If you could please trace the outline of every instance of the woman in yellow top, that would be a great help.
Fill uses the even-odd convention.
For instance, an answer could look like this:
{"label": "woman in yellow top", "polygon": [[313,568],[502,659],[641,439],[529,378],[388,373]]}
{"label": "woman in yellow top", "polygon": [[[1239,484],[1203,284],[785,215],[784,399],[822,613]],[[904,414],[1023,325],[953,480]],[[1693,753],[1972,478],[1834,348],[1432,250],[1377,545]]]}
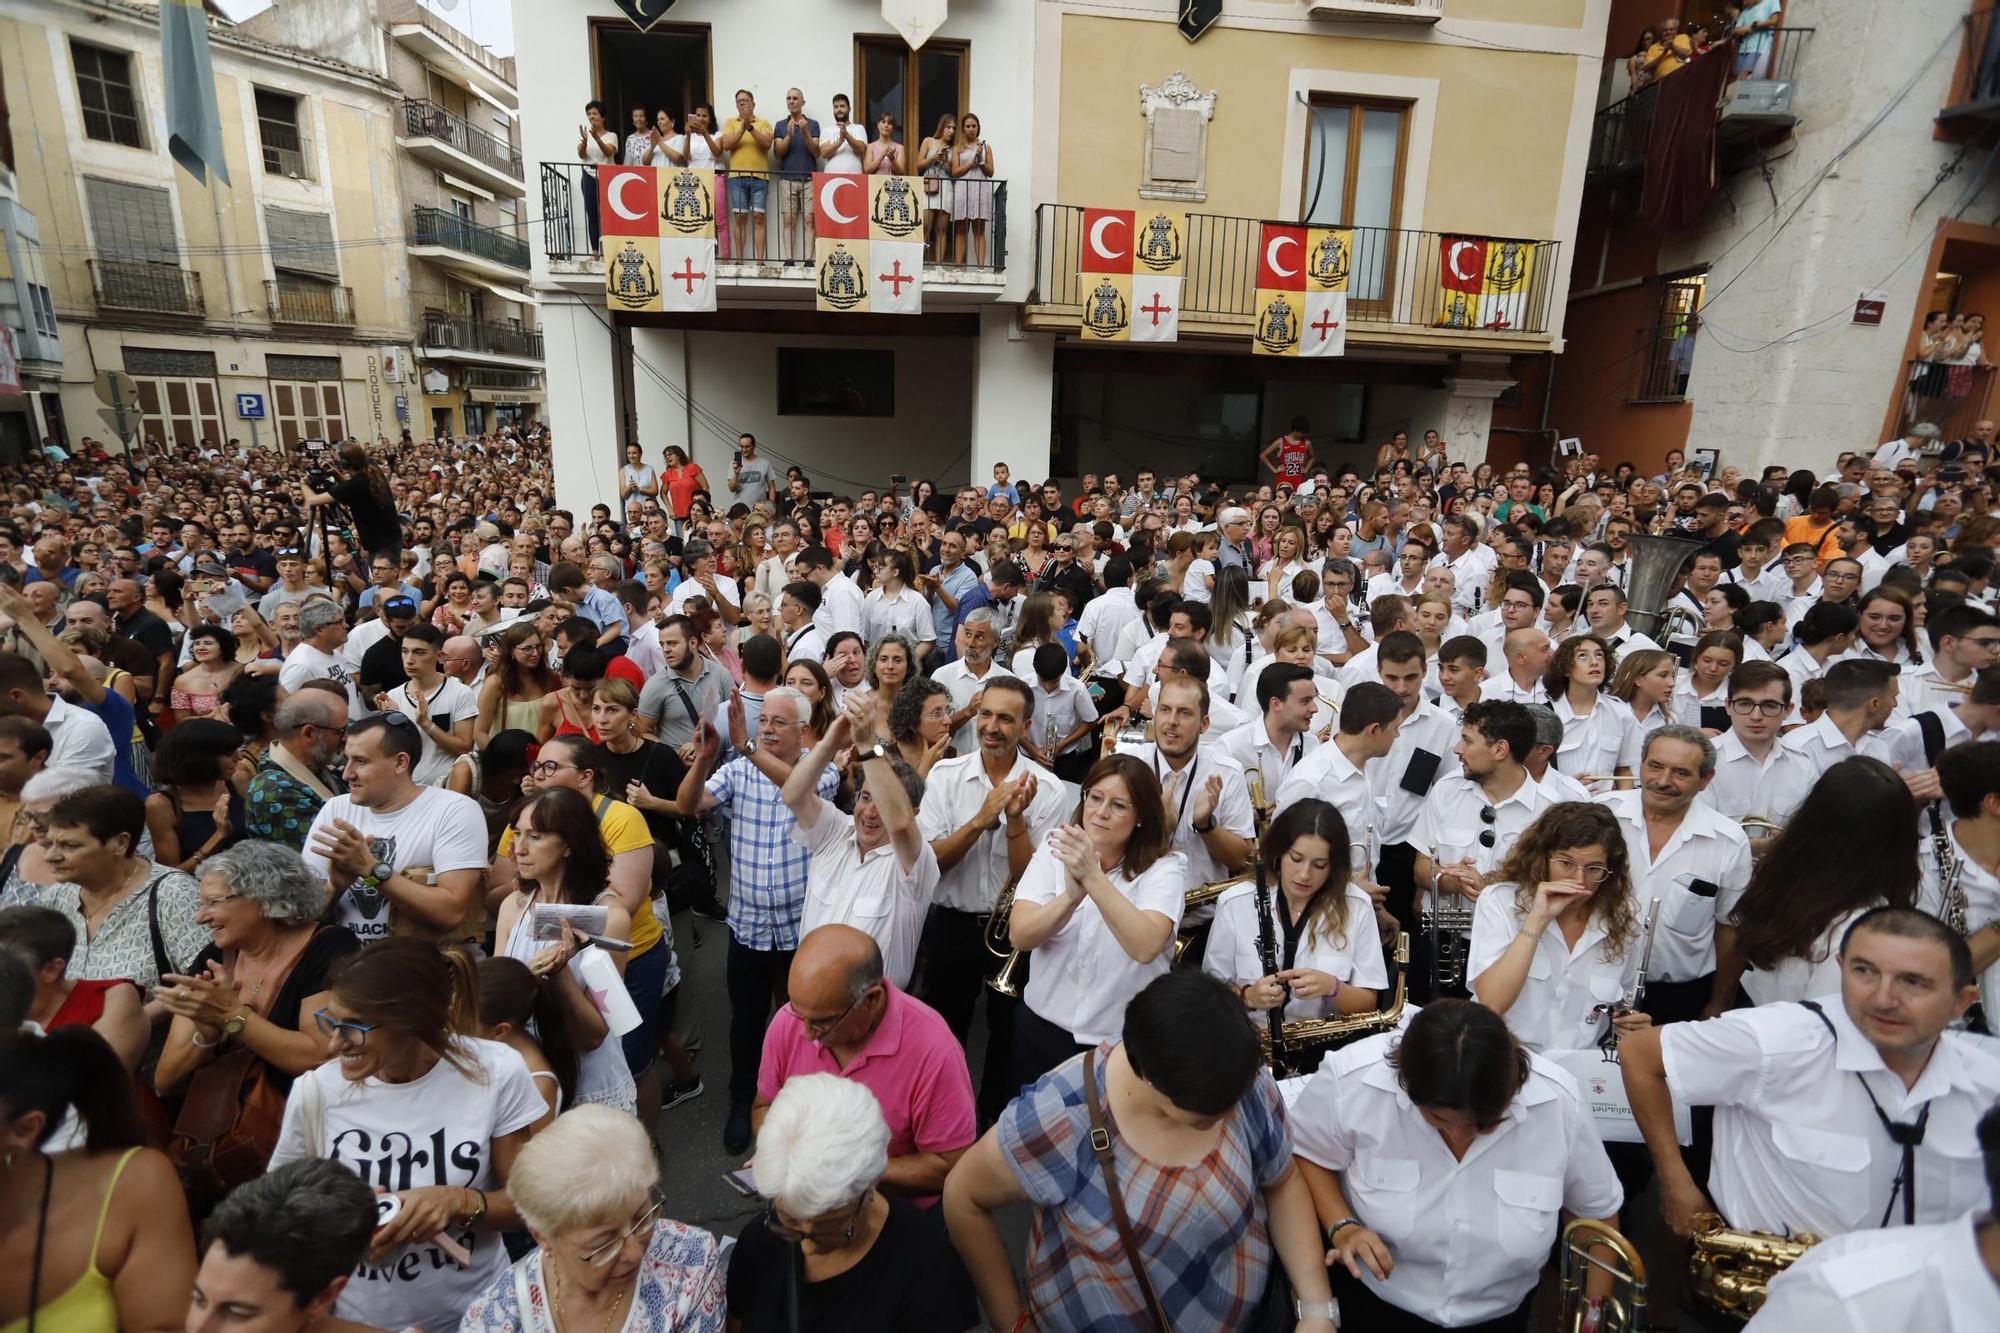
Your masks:
{"label": "woman in yellow top", "polygon": [[[87,1027],[64,1028],[46,1036],[13,1029],[14,1014],[0,1040],[0,1333],[55,1333],[98,1333],[102,1330],[181,1330],[195,1269],[193,1240],[185,1198],[169,1159],[142,1146],[145,1136],[126,1072],[107,1044]],[[80,1133],[81,1145],[62,1152],[52,1148]],[[10,958],[0,966],[26,966]]]}
{"label": "woman in yellow top", "polygon": [[[603,794],[613,776],[602,746],[581,734],[565,734],[544,742],[530,776],[538,791],[564,786],[590,799],[610,862],[607,887],[631,915],[631,950],[626,956],[624,982],[642,1023],[622,1037],[623,1050],[636,1085],[641,1123],[653,1125],[660,1109],[661,1089],[653,1067],[657,1019],[673,949],[649,901],[655,841],[642,813],[632,805]],[[517,869],[511,856],[513,829],[502,833],[487,887],[488,910],[495,913],[516,888]]]}
{"label": "woman in yellow top", "polygon": [[523,618],[501,631],[498,669],[489,672],[480,690],[474,741],[482,746],[498,731],[517,729],[539,734],[543,696],[561,688],[561,679],[547,666],[545,644],[533,621]]}

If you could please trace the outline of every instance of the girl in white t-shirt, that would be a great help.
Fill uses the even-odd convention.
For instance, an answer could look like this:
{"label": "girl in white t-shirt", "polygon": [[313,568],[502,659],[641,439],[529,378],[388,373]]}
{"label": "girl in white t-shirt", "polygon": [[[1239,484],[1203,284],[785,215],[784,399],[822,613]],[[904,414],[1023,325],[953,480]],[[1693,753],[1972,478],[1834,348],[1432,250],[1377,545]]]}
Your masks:
{"label": "girl in white t-shirt", "polygon": [[[515,1155],[548,1110],[520,1056],[503,1044],[468,1035],[477,1030],[477,978],[471,956],[413,937],[396,935],[368,947],[339,975],[313,1020],[327,1040],[327,1062],[294,1080],[269,1168],[307,1157],[329,1157],[397,1200],[396,1211],[376,1233],[376,1248],[341,1291],[334,1315],[366,1326],[446,1333],[458,1329],[464,1310],[509,1264],[499,1233],[523,1229],[505,1186]],[[438,1242],[442,1236],[470,1257],[463,1265]]]}
{"label": "girl in white t-shirt", "polygon": [[1182,580],[1182,599],[1206,603],[1211,600],[1216,574],[1215,562],[1219,555],[1220,539],[1214,531],[1192,534],[1195,552],[1194,559],[1189,563]]}

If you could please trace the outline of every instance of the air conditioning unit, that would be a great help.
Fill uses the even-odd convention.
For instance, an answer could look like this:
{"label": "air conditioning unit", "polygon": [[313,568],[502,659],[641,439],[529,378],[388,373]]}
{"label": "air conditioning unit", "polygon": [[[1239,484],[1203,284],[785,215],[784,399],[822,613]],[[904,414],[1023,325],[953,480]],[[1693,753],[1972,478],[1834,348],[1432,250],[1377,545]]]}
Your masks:
{"label": "air conditioning unit", "polygon": [[1769,121],[1789,124],[1797,120],[1792,106],[1795,84],[1793,80],[1767,80],[1743,79],[1734,84],[1721,109],[1721,115],[1728,119]]}

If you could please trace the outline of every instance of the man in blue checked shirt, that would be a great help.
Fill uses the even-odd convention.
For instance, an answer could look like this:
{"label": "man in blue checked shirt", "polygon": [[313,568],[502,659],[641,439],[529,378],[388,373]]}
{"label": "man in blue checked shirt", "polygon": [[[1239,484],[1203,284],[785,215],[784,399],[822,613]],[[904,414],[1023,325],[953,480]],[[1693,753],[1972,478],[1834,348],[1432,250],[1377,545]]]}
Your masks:
{"label": "man in blue checked shirt", "polygon": [[[696,755],[676,797],[680,810],[690,818],[715,809],[727,816],[730,877],[727,920],[730,933],[726,982],[730,1008],[730,1105],[723,1136],[725,1151],[734,1154],[747,1150],[752,1140],[750,1115],[766,1027],[797,946],[809,865],[808,851],[792,836],[797,822],[777,786],[744,757],[717,766],[723,742],[713,726],[703,722],[695,737]],[[804,751],[803,724],[810,716],[810,702],[796,689],[780,686],[766,691],[755,744],[787,766],[797,765]],[[749,736],[742,698],[733,691],[727,709],[731,733]],[[835,794],[841,770],[831,765],[821,775],[815,790],[824,799]]]}

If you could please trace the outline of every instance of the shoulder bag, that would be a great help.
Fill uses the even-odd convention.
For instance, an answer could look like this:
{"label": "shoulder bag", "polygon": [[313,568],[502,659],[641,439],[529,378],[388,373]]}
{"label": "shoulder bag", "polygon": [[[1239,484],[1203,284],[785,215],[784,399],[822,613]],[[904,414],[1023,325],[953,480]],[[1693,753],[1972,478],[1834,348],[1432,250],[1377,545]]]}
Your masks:
{"label": "shoulder bag", "polygon": [[1096,1060],[1097,1051],[1094,1047],[1084,1055],[1083,1079],[1090,1124],[1090,1140],[1104,1174],[1104,1186],[1125,1257],[1138,1282],[1156,1333],[1170,1333],[1171,1325],[1161,1305],[1141,1257],[1116,1178],[1114,1154],[1097,1087]]}

